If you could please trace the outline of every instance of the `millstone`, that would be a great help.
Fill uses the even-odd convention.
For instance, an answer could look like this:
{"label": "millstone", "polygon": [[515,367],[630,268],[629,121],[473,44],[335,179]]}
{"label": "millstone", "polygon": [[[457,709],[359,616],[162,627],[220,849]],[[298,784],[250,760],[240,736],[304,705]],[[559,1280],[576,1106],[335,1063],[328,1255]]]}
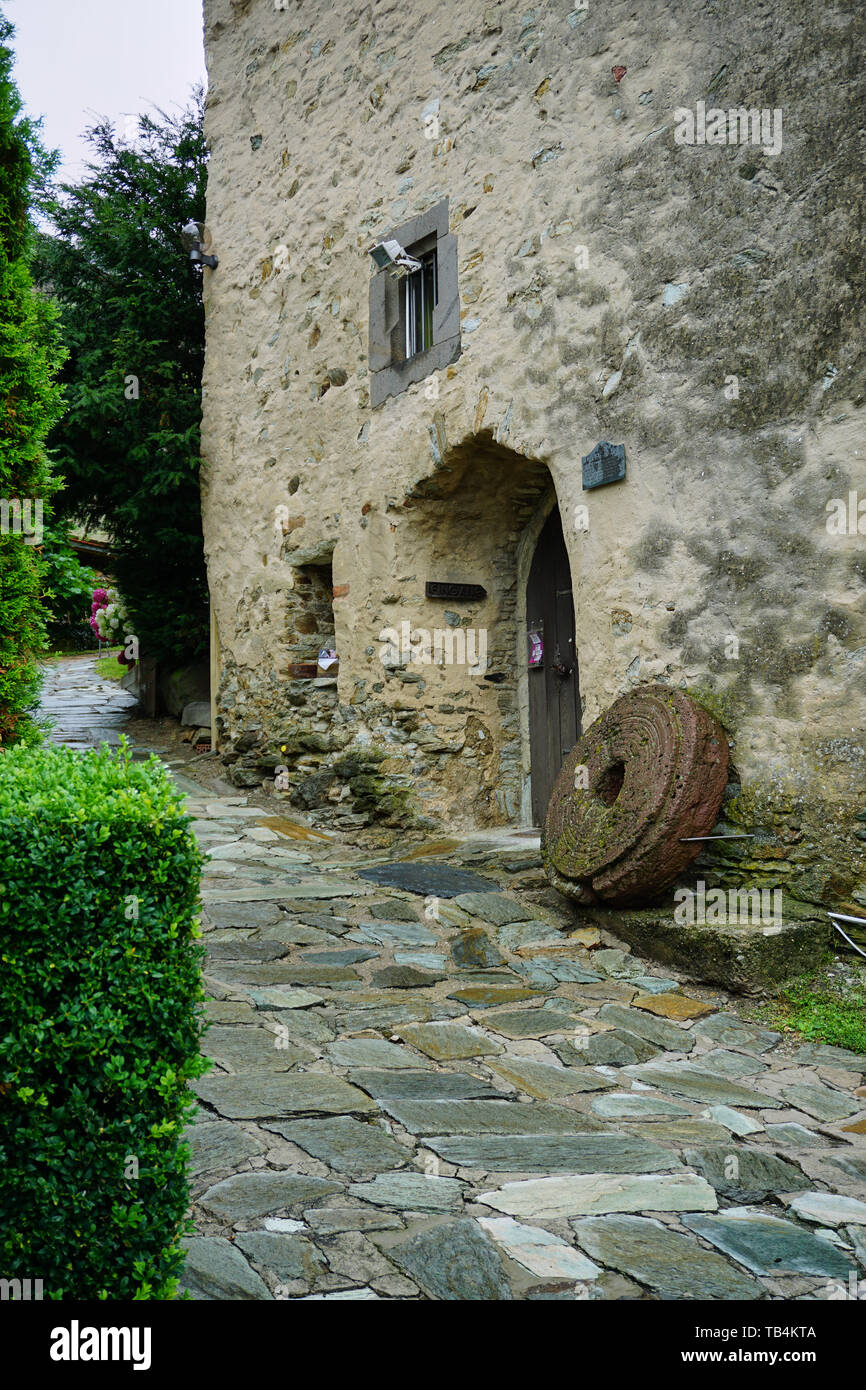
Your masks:
{"label": "millstone", "polygon": [[673,882],[700,851],[701,843],[681,843],[685,837],[707,834],[715,823],[727,780],[728,746],[724,731],[714,718],[678,689],[648,685],[620,698],[595,722],[569,753],[560,771],[549,802],[541,842],[543,861],[548,877],[558,890],[582,903],[634,904],[650,898]]}

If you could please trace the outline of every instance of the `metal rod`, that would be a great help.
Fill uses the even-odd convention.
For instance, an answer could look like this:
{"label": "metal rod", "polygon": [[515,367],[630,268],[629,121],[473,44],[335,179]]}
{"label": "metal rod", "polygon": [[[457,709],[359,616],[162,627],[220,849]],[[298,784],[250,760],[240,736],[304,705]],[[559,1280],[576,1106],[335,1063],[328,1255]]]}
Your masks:
{"label": "metal rod", "polygon": [[831,919],[835,919],[862,926],[866,929],[866,918],[852,916],[828,911],[827,914]]}
{"label": "metal rod", "polygon": [[743,838],[756,838],[756,834],[744,834],[719,835],[715,835],[688,837],[680,837],[680,843],[712,840],[729,840]]}
{"label": "metal rod", "polygon": [[[835,928],[850,947],[863,957],[866,958],[866,953],[852,941],[833,918],[833,914],[828,913]],[[843,920],[864,922],[866,919],[850,918],[843,918]]]}

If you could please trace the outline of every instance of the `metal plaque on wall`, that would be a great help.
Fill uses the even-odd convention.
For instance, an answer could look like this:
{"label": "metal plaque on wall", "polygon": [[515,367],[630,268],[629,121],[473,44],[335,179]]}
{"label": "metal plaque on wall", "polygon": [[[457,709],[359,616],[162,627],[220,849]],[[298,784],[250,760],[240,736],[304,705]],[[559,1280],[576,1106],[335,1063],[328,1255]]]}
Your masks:
{"label": "metal plaque on wall", "polygon": [[582,488],[586,490],[625,479],[626,473],[625,446],[602,441],[598,443],[590,453],[582,458]]}

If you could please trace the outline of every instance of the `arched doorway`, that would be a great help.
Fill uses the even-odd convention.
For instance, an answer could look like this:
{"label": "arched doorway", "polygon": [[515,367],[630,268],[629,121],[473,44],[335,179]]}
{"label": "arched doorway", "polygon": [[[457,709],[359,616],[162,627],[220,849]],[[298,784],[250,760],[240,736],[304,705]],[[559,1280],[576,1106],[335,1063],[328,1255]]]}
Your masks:
{"label": "arched doorway", "polygon": [[528,680],[532,818],[535,825],[542,825],[550,793],[565,756],[581,733],[581,707],[571,574],[558,505],[554,505],[539,535],[529,573],[526,592],[526,611]]}

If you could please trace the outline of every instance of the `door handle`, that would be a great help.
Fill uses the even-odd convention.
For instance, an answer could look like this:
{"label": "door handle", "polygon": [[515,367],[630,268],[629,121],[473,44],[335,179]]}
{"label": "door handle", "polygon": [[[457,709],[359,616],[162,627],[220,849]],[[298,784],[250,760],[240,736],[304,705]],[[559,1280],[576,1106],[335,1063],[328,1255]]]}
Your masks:
{"label": "door handle", "polygon": [[567,678],[572,672],[572,666],[562,661],[559,645],[557,642],[553,656],[552,669],[556,675],[563,679]]}

